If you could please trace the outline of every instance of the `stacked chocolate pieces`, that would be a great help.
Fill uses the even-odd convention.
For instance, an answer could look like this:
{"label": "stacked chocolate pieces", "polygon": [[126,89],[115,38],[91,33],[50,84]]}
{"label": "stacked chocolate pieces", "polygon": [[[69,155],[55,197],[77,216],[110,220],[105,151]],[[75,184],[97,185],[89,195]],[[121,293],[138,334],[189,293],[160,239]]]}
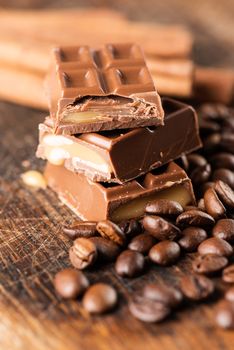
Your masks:
{"label": "stacked chocolate pieces", "polygon": [[160,198],[176,200],[184,206],[194,203],[193,189],[190,180],[184,171],[173,160],[200,147],[197,116],[193,108],[177,101],[165,98],[161,100],[156,90],[140,47],[134,44],[110,44],[98,49],[92,49],[87,46],[58,48],[53,50],[51,70],[48,77],[48,91],[50,114],[40,126],[40,141],[36,155],[48,161],[45,174],[49,186],[56,191],[62,201],[74,211],[81,219],[97,221],[107,219],[119,222],[123,220],[142,216],[147,202]]}

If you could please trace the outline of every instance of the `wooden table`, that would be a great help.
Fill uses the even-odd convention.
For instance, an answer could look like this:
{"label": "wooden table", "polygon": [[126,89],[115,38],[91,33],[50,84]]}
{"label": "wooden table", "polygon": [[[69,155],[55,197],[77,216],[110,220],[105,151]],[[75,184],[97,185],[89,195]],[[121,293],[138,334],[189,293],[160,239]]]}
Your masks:
{"label": "wooden table", "polygon": [[[21,349],[66,350],[64,349],[99,350],[141,349],[150,350],[208,350],[225,350],[234,348],[234,332],[225,332],[216,328],[213,321],[214,311],[212,305],[216,302],[217,295],[208,303],[190,306],[186,305],[167,321],[157,325],[144,324],[134,319],[128,312],[127,301],[132,292],[140,288],[148,281],[166,281],[174,285],[178,284],[179,277],[190,271],[190,257],[183,258],[177,266],[166,268],[153,267],[142,277],[131,280],[123,279],[115,275],[112,264],[86,273],[91,281],[105,281],[115,285],[120,295],[119,307],[114,313],[101,317],[90,317],[76,301],[64,302],[55,295],[53,287],[53,278],[56,272],[69,265],[68,250],[71,243],[63,236],[61,226],[73,220],[73,214],[59,202],[51,191],[34,191],[25,187],[20,180],[20,174],[28,169],[43,169],[43,162],[36,160],[34,155],[37,143],[37,125],[45,116],[40,112],[1,102],[0,107],[0,277],[0,308],[1,312],[0,331],[0,348],[10,350]],[[189,24],[196,34],[198,46],[195,55],[198,61],[205,64],[214,63],[221,65],[230,65],[233,61],[233,44],[231,40],[234,24],[230,13],[234,7],[231,1],[222,2],[196,0],[196,7],[192,8],[190,3],[181,0],[168,1],[161,3],[150,1],[144,2],[140,1],[127,1],[126,12],[133,17],[151,20],[155,18],[165,22],[178,21]],[[211,3],[209,18],[204,10]],[[122,0],[113,6],[120,7],[126,2]],[[115,2],[101,1],[102,5]],[[220,282],[216,280],[217,285],[221,288]],[[215,21],[219,13],[219,22]]]}

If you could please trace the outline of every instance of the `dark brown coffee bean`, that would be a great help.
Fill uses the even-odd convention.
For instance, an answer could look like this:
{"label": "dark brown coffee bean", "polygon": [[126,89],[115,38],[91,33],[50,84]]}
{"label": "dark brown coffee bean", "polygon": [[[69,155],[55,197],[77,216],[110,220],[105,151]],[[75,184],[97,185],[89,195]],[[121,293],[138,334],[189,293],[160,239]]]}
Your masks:
{"label": "dark brown coffee bean", "polygon": [[216,308],[216,313],[215,317],[216,323],[219,327],[226,329],[234,329],[234,303],[231,302],[227,300],[223,300],[219,302]]}
{"label": "dark brown coffee bean", "polygon": [[151,261],[159,265],[165,266],[173,264],[179,258],[180,254],[180,246],[175,242],[169,240],[165,240],[163,241],[158,243],[151,248],[149,252],[149,257]]}
{"label": "dark brown coffee bean", "polygon": [[205,135],[212,133],[219,132],[221,130],[221,126],[217,123],[213,121],[210,121],[202,119],[201,120],[199,123],[200,134]]}
{"label": "dark brown coffee bean", "polygon": [[227,185],[231,187],[232,190],[234,190],[234,172],[228,169],[222,168],[215,170],[212,175],[212,179],[215,181],[216,180],[220,180],[227,184]]}
{"label": "dark brown coffee bean", "polygon": [[96,226],[97,223],[92,221],[85,221],[87,222],[79,221],[74,222],[71,226],[67,226],[63,228],[63,232],[71,239],[74,240],[77,238],[82,238],[80,237],[87,238],[92,237],[97,235]]}
{"label": "dark brown coffee bean", "polygon": [[136,235],[141,233],[142,231],[142,226],[140,222],[134,219],[130,219],[132,220],[127,220],[123,221],[117,225],[120,227],[120,228],[124,233],[127,237],[132,237]]}
{"label": "dark brown coffee bean", "polygon": [[73,242],[73,246],[70,248],[69,253],[70,260],[73,266],[78,269],[84,269],[91,265],[96,261],[97,257],[97,250],[93,242],[86,238],[78,238]]}
{"label": "dark brown coffee bean", "polygon": [[89,313],[94,314],[102,314],[112,310],[116,305],[117,303],[117,299],[118,299],[116,290],[111,286],[107,284],[102,283],[99,283],[92,285],[86,292],[83,298],[82,303],[84,307]]}
{"label": "dark brown coffee bean", "polygon": [[220,219],[213,228],[212,232],[213,236],[223,239],[229,242],[233,242],[234,240],[234,220],[232,219]]}
{"label": "dark brown coffee bean", "polygon": [[228,118],[230,114],[229,108],[226,106],[222,104],[214,103],[205,103],[200,107],[199,111],[205,119],[220,121],[220,120]]}
{"label": "dark brown coffee bean", "polygon": [[147,204],[145,210],[146,213],[155,215],[159,215],[172,216],[172,217],[177,216],[183,212],[183,208],[180,203],[177,202],[172,200],[162,199],[158,199]]}
{"label": "dark brown coffee bean", "polygon": [[199,190],[198,188],[200,196],[202,196],[203,198],[205,191],[206,193],[206,190],[210,188],[214,188],[214,182],[209,181],[207,182],[206,182],[200,185]]}
{"label": "dark brown coffee bean", "polygon": [[[232,117],[230,117],[224,120],[222,124],[222,132],[225,133],[229,134],[229,136],[231,132],[234,131],[234,119],[232,114]],[[230,140],[229,145],[232,145],[233,148],[233,140],[231,137],[231,142]],[[232,151],[231,151],[232,153],[234,152]]]}
{"label": "dark brown coffee bean", "polygon": [[191,211],[187,211],[181,214],[177,217],[176,224],[183,227],[188,226],[197,226],[201,227],[210,226],[214,224],[215,222],[213,217],[206,213],[202,211],[198,210],[189,210]]}
{"label": "dark brown coffee bean", "polygon": [[114,261],[119,254],[120,252],[120,246],[113,241],[110,240],[102,237],[91,237],[90,240],[91,241],[95,244],[98,254],[98,258],[100,258],[106,261]]}
{"label": "dark brown coffee bean", "polygon": [[189,165],[187,157],[184,153],[178,160],[177,163],[178,161],[179,166],[180,166],[186,171],[188,171]]}
{"label": "dark brown coffee bean", "polygon": [[226,241],[222,239],[214,237],[210,238],[209,238],[201,243],[198,248],[198,251],[200,255],[214,254],[228,257],[232,255],[233,253],[233,249],[231,245]]}
{"label": "dark brown coffee bean", "polygon": [[155,237],[156,239],[161,240],[159,241],[168,239],[172,240],[180,236],[181,232],[180,229],[168,221],[158,216],[150,215],[146,215],[143,219],[142,223],[145,230]]}
{"label": "dark brown coffee bean", "polygon": [[184,295],[189,299],[197,301],[205,299],[211,295],[214,291],[214,283],[208,278],[202,275],[198,275],[194,274],[195,275],[191,275],[183,277],[181,281],[181,290]]}
{"label": "dark brown coffee bean", "polygon": [[202,210],[196,206],[190,205],[189,205],[184,207],[184,211],[197,210]]}
{"label": "dark brown coffee bean", "polygon": [[233,133],[227,132],[223,132],[221,135],[221,139],[220,146],[223,150],[232,153],[234,153],[234,137]]}
{"label": "dark brown coffee bean", "polygon": [[187,155],[187,158],[189,163],[189,167],[190,169],[193,168],[202,167],[206,165],[207,164],[207,160],[202,156],[196,153],[192,153],[192,154]]}
{"label": "dark brown coffee bean", "polygon": [[228,289],[225,294],[225,299],[233,303],[234,303],[234,287],[232,287]]}
{"label": "dark brown coffee bean", "polygon": [[73,269],[67,268],[69,269],[66,269],[62,270],[55,275],[54,284],[55,289],[58,294],[63,298],[68,299],[74,299],[83,294],[86,289],[88,288],[89,284],[89,282],[85,275],[80,271]]}
{"label": "dark brown coffee bean", "polygon": [[182,231],[182,236],[178,242],[181,247],[186,251],[188,252],[192,252],[196,251],[200,243],[207,239],[207,234],[205,230],[201,228],[192,226],[187,228]]}
{"label": "dark brown coffee bean", "polygon": [[195,273],[208,274],[212,274],[217,272],[221,270],[225,267],[226,267],[228,263],[228,259],[226,257],[214,254],[209,254],[205,255],[201,255],[196,258],[192,263],[193,269]]}
{"label": "dark brown coffee bean", "polygon": [[135,251],[129,250],[124,250],[118,257],[115,264],[115,269],[118,275],[122,276],[123,277],[129,277],[131,278],[139,275],[143,272],[145,263],[144,256],[140,253]]}
{"label": "dark brown coffee bean", "polygon": [[211,168],[210,164],[206,164],[206,165],[198,167],[197,167],[190,173],[190,177],[193,183],[193,184],[198,185],[208,181],[210,177],[211,173]]}
{"label": "dark brown coffee bean", "polygon": [[223,203],[225,205],[228,207],[233,209],[234,207],[234,192],[229,185],[220,180],[219,180],[215,182],[215,187],[214,187],[219,197]]}
{"label": "dark brown coffee bean", "polygon": [[217,153],[210,158],[209,160],[211,164],[214,169],[222,168],[226,168],[230,170],[234,170],[234,154],[225,152],[219,152],[221,153]]}
{"label": "dark brown coffee bean", "polygon": [[128,247],[131,250],[136,251],[143,254],[148,254],[149,251],[156,242],[156,240],[151,234],[144,232],[146,233],[143,233],[134,237],[129,244]]}
{"label": "dark brown coffee bean", "polygon": [[198,208],[203,211],[207,211],[205,209],[205,205],[204,200],[202,197],[198,202]]}
{"label": "dark brown coffee bean", "polygon": [[161,285],[154,283],[150,283],[145,286],[143,290],[143,295],[145,298],[160,302],[168,306],[169,307],[174,308],[181,304],[183,297],[182,293],[176,288],[170,286],[159,284]]}
{"label": "dark brown coffee bean", "polygon": [[206,153],[213,153],[218,149],[219,149],[221,141],[221,134],[219,133],[213,133],[207,137],[203,140],[203,148]]}
{"label": "dark brown coffee bean", "polygon": [[109,239],[120,245],[123,245],[125,242],[125,235],[118,225],[108,220],[106,220],[98,222],[96,228],[102,237]]}
{"label": "dark brown coffee bean", "polygon": [[129,304],[129,309],[132,315],[136,318],[144,322],[152,323],[159,322],[165,319],[170,313],[170,308],[163,303],[149,299],[146,298],[141,296],[135,296]]}
{"label": "dark brown coffee bean", "polygon": [[223,270],[223,273],[222,278],[224,282],[230,283],[234,283],[234,264],[233,264],[229,266]]}
{"label": "dark brown coffee bean", "polygon": [[220,218],[225,216],[226,210],[221,201],[220,201],[216,192],[213,188],[211,188],[207,190],[204,195],[204,202],[205,208],[208,214],[209,214],[216,220],[218,220]]}

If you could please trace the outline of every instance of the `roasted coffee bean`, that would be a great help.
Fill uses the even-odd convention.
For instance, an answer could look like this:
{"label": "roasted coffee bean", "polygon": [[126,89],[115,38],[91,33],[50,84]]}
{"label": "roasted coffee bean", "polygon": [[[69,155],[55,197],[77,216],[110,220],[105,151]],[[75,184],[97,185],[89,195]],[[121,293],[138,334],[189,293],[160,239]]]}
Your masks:
{"label": "roasted coffee bean", "polygon": [[189,165],[187,157],[184,153],[177,161],[179,165],[180,166],[186,171],[188,171]]}
{"label": "roasted coffee bean", "polygon": [[209,238],[201,243],[198,248],[198,251],[200,255],[215,254],[228,257],[232,255],[233,253],[233,249],[231,245],[226,241],[222,239],[214,237],[210,238]]}
{"label": "roasted coffee bean", "polygon": [[234,208],[234,192],[229,185],[220,180],[219,180],[215,182],[215,187],[214,187],[219,197],[223,203],[225,205],[229,208]]}
{"label": "roasted coffee bean", "polygon": [[188,227],[182,231],[182,236],[179,240],[178,242],[181,247],[186,251],[188,252],[192,252],[196,251],[200,243],[207,239],[207,234],[205,230],[201,228],[190,226],[192,227]]}
{"label": "roasted coffee bean", "polygon": [[229,132],[223,132],[221,135],[221,139],[220,146],[223,150],[232,153],[234,153],[234,137],[233,133]]}
{"label": "roasted coffee bean", "polygon": [[118,225],[122,231],[123,231],[127,238],[128,237],[132,237],[143,232],[141,223],[137,220],[133,219],[130,220],[127,220],[123,221],[120,223]]}
{"label": "roasted coffee bean", "polygon": [[230,283],[234,283],[234,264],[233,264],[229,266],[224,269],[223,272],[222,278],[224,282]]}
{"label": "roasted coffee bean", "polygon": [[230,114],[229,108],[226,106],[222,104],[214,103],[204,103],[199,109],[199,111],[202,115],[204,118],[212,120],[221,121],[224,119],[228,118]]}
{"label": "roasted coffee bean", "polygon": [[203,140],[203,148],[206,153],[213,153],[218,149],[219,149],[221,141],[221,134],[219,133],[213,133],[207,137]]}
{"label": "roasted coffee bean", "polygon": [[149,251],[156,242],[156,240],[151,234],[144,232],[146,233],[143,233],[134,237],[129,244],[128,247],[131,250],[136,251],[143,254],[148,254]]}
{"label": "roasted coffee bean", "polygon": [[232,190],[234,190],[234,172],[228,169],[222,168],[215,170],[212,175],[212,180],[220,180],[227,184],[227,185],[231,187]]}
{"label": "roasted coffee bean", "polygon": [[205,192],[210,188],[214,188],[214,182],[209,181],[207,182],[206,182],[200,185],[199,189],[199,193],[201,197],[203,197]]}
{"label": "roasted coffee bean", "polygon": [[205,135],[213,133],[218,132],[221,130],[221,126],[217,123],[214,121],[210,121],[202,119],[201,120],[199,123],[200,134]]}
{"label": "roasted coffee bean", "polygon": [[203,183],[209,180],[211,173],[211,168],[210,164],[207,163],[207,164],[203,166],[197,167],[190,173],[190,177],[192,181],[195,185],[198,185]]}
{"label": "roasted coffee bean", "polygon": [[186,276],[182,278],[180,287],[183,294],[189,299],[197,301],[205,299],[211,295],[214,291],[214,283],[208,278],[202,275],[198,275],[194,274],[192,275]]}
{"label": "roasted coffee bean", "polygon": [[187,155],[187,158],[189,163],[189,167],[190,169],[194,168],[201,167],[205,166],[207,164],[207,160],[202,156],[196,153],[192,153],[192,154]]}
{"label": "roasted coffee bean", "polygon": [[213,188],[211,188],[207,190],[204,195],[204,202],[205,208],[208,214],[209,214],[216,220],[218,220],[220,218],[225,216],[226,210],[221,201],[220,201],[216,192]]}
{"label": "roasted coffee bean", "polygon": [[[222,132],[225,133],[229,134],[229,136],[231,132],[234,131],[234,121],[233,114],[232,116],[224,120],[222,124]],[[232,137],[229,143],[230,146],[230,143],[233,147],[233,140]],[[231,151],[232,153],[234,152],[232,151]]]}
{"label": "roasted coffee bean", "polygon": [[120,246],[124,244],[125,242],[125,235],[118,225],[108,220],[105,220],[98,222],[96,228],[102,237],[109,239],[120,245]]}
{"label": "roasted coffee bean", "polygon": [[228,289],[225,294],[225,299],[233,303],[234,303],[234,287],[232,287]]}
{"label": "roasted coffee bean", "polygon": [[154,283],[150,283],[145,286],[143,290],[143,295],[145,298],[160,302],[168,306],[169,307],[174,308],[181,304],[183,297],[182,293],[176,288],[170,286],[159,284],[161,285]]}
{"label": "roasted coffee bean", "polygon": [[92,221],[85,221],[87,222],[79,221],[74,222],[71,226],[67,226],[63,228],[63,232],[71,239],[74,240],[77,238],[82,238],[80,237],[87,238],[92,237],[97,235],[96,226],[97,223]]}
{"label": "roasted coffee bean", "polygon": [[234,170],[234,154],[225,152],[219,152],[221,153],[217,153],[211,157],[210,158],[209,160],[212,166],[212,168],[216,169],[221,168],[226,168],[230,170]]}
{"label": "roasted coffee bean", "polygon": [[156,215],[168,216],[172,216],[172,217],[180,215],[183,211],[183,208],[180,203],[177,202],[172,200],[162,199],[158,199],[147,204],[145,210],[146,213]]}
{"label": "roasted coffee bean", "polygon": [[169,240],[165,240],[163,241],[158,243],[151,248],[149,252],[149,257],[151,261],[159,265],[165,266],[173,264],[179,258],[180,254],[180,246],[175,242]]}
{"label": "roasted coffee bean", "polygon": [[203,211],[205,211],[205,205],[204,200],[202,197],[198,202],[198,208]]}
{"label": "roasted coffee bean", "polygon": [[149,299],[146,298],[141,296],[135,296],[129,304],[129,309],[132,315],[136,318],[144,322],[152,323],[159,322],[165,319],[170,313],[170,308],[163,303]]}
{"label": "roasted coffee bean", "polygon": [[186,211],[178,216],[176,222],[176,224],[183,227],[188,226],[197,226],[201,227],[210,226],[214,224],[215,222],[213,217],[206,213],[200,210],[188,210],[190,211]]}
{"label": "roasted coffee bean", "polygon": [[102,237],[91,237],[89,240],[93,242],[96,247],[98,254],[98,258],[100,258],[106,261],[114,261],[119,254],[120,252],[120,246],[113,241],[110,240]]}
{"label": "roasted coffee bean", "polygon": [[227,300],[221,300],[216,307],[216,313],[215,317],[216,323],[219,327],[226,329],[234,329],[234,303]]}
{"label": "roasted coffee bean", "polygon": [[93,242],[86,238],[78,238],[73,242],[73,246],[70,248],[69,253],[70,260],[73,266],[78,269],[84,269],[91,265],[96,261],[97,257],[97,250],[95,245]]}
{"label": "roasted coffee bean", "polygon": [[189,205],[184,207],[184,211],[197,210],[202,210],[196,206],[192,205]]}
{"label": "roasted coffee bean", "polygon": [[89,313],[94,314],[102,314],[112,310],[116,305],[117,303],[117,299],[118,299],[116,290],[111,286],[107,284],[102,283],[99,283],[92,285],[86,292],[83,298],[82,303],[84,307]]}
{"label": "roasted coffee bean", "polygon": [[228,263],[228,259],[226,257],[214,254],[208,254],[206,255],[201,255],[196,258],[192,263],[193,269],[195,273],[208,274],[212,274],[217,272],[221,270],[226,267]]}
{"label": "roasted coffee bean", "polygon": [[118,257],[115,264],[115,269],[118,275],[122,276],[123,277],[129,277],[131,278],[139,275],[143,272],[145,263],[144,257],[141,253],[131,250],[124,250]]}
{"label": "roasted coffee bean", "polygon": [[220,219],[213,228],[212,232],[213,236],[223,239],[229,242],[233,242],[234,240],[234,220],[232,219]]}
{"label": "roasted coffee bean", "polygon": [[55,289],[58,294],[63,298],[68,299],[72,299],[76,298],[82,294],[84,293],[84,291],[88,288],[89,284],[89,282],[85,275],[80,271],[78,271],[74,269],[67,268],[67,269],[62,270],[55,275],[54,284]]}
{"label": "roasted coffee bean", "polygon": [[180,236],[181,232],[180,229],[168,221],[158,216],[150,215],[146,215],[143,219],[143,221],[142,221],[144,229],[152,235],[157,239],[161,241],[162,240],[170,239],[171,240],[175,239]]}

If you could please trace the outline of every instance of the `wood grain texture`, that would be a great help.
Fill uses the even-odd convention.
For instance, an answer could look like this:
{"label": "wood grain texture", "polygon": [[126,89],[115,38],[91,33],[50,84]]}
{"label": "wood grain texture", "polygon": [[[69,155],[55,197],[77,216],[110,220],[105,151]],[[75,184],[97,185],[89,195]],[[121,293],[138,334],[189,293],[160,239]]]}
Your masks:
{"label": "wood grain texture", "polygon": [[[0,331],[0,348],[10,350],[20,349],[27,350],[78,350],[110,350],[142,350],[208,350],[233,350],[234,333],[229,331],[225,332],[216,328],[213,321],[214,311],[212,307],[219,293],[208,303],[193,305],[186,305],[169,320],[158,325],[148,325],[135,320],[127,311],[127,301],[133,291],[141,288],[148,281],[164,281],[177,286],[180,277],[191,270],[191,257],[183,258],[178,265],[168,268],[153,267],[142,277],[131,280],[119,278],[114,272],[112,265],[100,266],[99,270],[87,271],[90,282],[103,281],[110,283],[116,287],[120,296],[119,308],[113,313],[102,317],[91,317],[85,312],[77,301],[62,301],[54,292],[52,281],[56,272],[69,265],[68,249],[71,244],[61,231],[62,224],[73,221],[74,215],[56,199],[55,194],[50,191],[34,191],[25,187],[20,180],[20,174],[27,169],[43,169],[43,162],[35,159],[35,151],[37,143],[37,125],[45,116],[40,112],[1,102],[0,107],[0,308],[1,312]],[[217,24],[209,19],[209,25],[200,27],[199,23],[204,23],[204,17],[198,18],[198,10],[190,11],[188,3],[181,0],[174,0],[172,10],[169,6],[168,20],[190,22],[203,49],[201,53],[196,53],[202,63],[210,62],[225,65],[230,64],[233,50],[228,38],[224,39],[224,30],[220,31],[216,42],[212,28]],[[146,11],[142,11],[142,1],[128,1],[126,11],[133,17],[133,8],[138,19],[152,19],[158,11],[158,17],[164,13],[170,1],[157,4],[158,8],[149,6],[153,1],[144,2]],[[222,25],[233,26],[230,22],[224,22],[233,6],[227,5],[226,10],[218,8]],[[219,48],[217,55],[210,56],[210,51],[204,52],[205,42]],[[222,290],[224,286],[216,279],[218,290]],[[200,36],[204,28],[205,35],[201,43]],[[40,6],[43,2],[37,1],[35,5]],[[124,1],[119,1],[117,6],[123,5]],[[101,1],[102,5],[113,2]],[[55,1],[50,1],[52,7]],[[201,0],[196,1],[199,5]],[[175,14],[176,5],[178,9]]]}

